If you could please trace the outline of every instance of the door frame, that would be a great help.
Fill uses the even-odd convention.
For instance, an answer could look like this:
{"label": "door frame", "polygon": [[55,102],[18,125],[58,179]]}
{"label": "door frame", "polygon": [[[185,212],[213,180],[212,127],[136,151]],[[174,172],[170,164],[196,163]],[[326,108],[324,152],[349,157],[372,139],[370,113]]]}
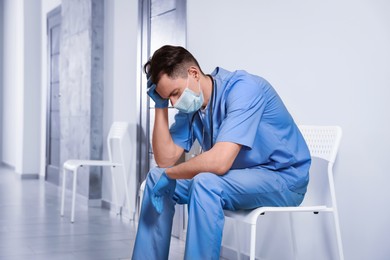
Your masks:
{"label": "door frame", "polygon": [[[58,24],[58,21],[51,21],[55,19],[60,19],[60,25],[61,23],[61,5],[60,5],[47,13],[46,22],[47,46],[47,73],[46,82],[47,86],[46,107],[46,130],[45,161],[45,168],[44,166],[45,174],[45,180],[49,179],[48,178],[48,165],[50,158],[50,151],[51,153],[50,147],[51,125],[51,98],[52,94],[51,85],[52,70],[51,57],[51,34],[50,30]],[[60,171],[58,174],[58,179],[60,176]]]}

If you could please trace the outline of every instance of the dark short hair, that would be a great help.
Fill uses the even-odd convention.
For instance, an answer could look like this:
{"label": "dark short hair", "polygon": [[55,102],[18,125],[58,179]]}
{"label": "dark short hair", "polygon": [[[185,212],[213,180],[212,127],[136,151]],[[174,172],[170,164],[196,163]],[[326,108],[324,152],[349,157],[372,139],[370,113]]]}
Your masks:
{"label": "dark short hair", "polygon": [[157,84],[163,74],[167,74],[168,77],[173,78],[181,77],[185,78],[187,75],[187,71],[190,66],[197,66],[202,74],[203,73],[197,61],[191,53],[187,50],[181,46],[177,46],[165,45],[154,52],[153,56],[152,56],[144,66],[144,70],[148,78],[150,78],[153,83]]}

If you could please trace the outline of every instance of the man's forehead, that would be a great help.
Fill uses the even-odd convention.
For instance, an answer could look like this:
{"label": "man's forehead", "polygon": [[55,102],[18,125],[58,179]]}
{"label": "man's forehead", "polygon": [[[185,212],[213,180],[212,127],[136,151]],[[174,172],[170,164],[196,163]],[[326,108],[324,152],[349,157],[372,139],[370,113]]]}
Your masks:
{"label": "man's forehead", "polygon": [[164,98],[168,98],[174,90],[181,87],[181,82],[180,78],[176,78],[174,79],[169,77],[165,74],[161,76],[161,77],[157,84],[156,89],[157,92]]}
{"label": "man's forehead", "polygon": [[175,80],[174,80],[166,75],[167,74],[165,74],[161,76],[157,84],[157,87],[161,89],[163,89],[161,88],[167,89],[174,85],[175,84]]}

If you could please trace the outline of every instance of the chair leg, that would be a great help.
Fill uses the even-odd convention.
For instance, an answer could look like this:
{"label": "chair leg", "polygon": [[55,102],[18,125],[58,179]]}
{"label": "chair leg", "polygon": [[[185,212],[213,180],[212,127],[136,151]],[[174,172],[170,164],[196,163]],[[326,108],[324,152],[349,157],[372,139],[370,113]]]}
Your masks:
{"label": "chair leg", "polygon": [[340,260],[344,260],[344,256],[343,252],[342,241],[341,237],[340,226],[337,211],[335,212],[334,210],[333,215],[334,223],[337,240],[338,251],[339,253],[339,258]]}
{"label": "chair leg", "polygon": [[240,233],[239,235],[238,222],[237,220],[234,220],[234,224],[235,234],[236,239],[235,239],[237,246],[237,259],[240,260],[241,260],[241,245],[239,237]]}
{"label": "chair leg", "polygon": [[74,223],[74,219],[75,203],[76,192],[77,180],[77,175],[78,167],[76,167],[76,168],[73,172],[73,185],[72,196],[72,200],[71,217],[71,223]]}
{"label": "chair leg", "polygon": [[67,169],[63,168],[63,172],[62,185],[62,189],[61,206],[61,216],[64,216],[64,204],[65,196],[66,180],[66,170]]}
{"label": "chair leg", "polygon": [[256,236],[256,224],[251,224],[250,239],[250,260],[255,260],[255,252]]}
{"label": "chair leg", "polygon": [[124,183],[126,196],[128,210],[129,212],[129,216],[130,220],[134,220],[134,216],[131,211],[130,204],[130,198],[128,188],[128,184],[126,176],[125,168],[123,167],[122,166],[123,172]]}
{"label": "chair leg", "polygon": [[114,194],[115,206],[116,210],[116,214],[119,215],[120,213],[120,208],[119,203],[117,190],[115,178],[114,173],[114,168],[116,167],[111,167],[111,176],[113,188]]}
{"label": "chair leg", "polygon": [[140,186],[139,191],[139,200],[138,215],[138,219],[140,216],[143,200],[143,196],[145,187],[145,181],[143,181]]}
{"label": "chair leg", "polygon": [[292,246],[294,259],[297,259],[297,246],[295,238],[295,234],[293,222],[292,214],[290,211],[289,216],[290,233],[292,244]]}

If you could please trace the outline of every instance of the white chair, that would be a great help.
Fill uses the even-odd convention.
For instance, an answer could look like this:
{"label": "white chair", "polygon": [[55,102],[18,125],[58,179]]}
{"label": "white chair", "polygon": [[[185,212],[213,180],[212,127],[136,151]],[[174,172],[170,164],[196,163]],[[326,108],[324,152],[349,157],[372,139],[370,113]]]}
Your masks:
{"label": "white chair", "polygon": [[[261,216],[268,212],[286,212],[290,213],[297,212],[310,212],[317,214],[320,212],[325,212],[332,213],[333,217],[337,242],[339,258],[343,260],[344,258],[341,237],[334,185],[333,174],[333,165],[335,161],[339,146],[342,134],[341,128],[337,126],[299,126],[300,129],[305,139],[310,151],[312,158],[317,158],[325,160],[327,163],[327,171],[330,196],[331,200],[331,206],[321,205],[290,207],[261,207],[251,210],[231,211],[225,210],[225,216],[251,225],[250,234],[250,259],[255,260],[256,232],[256,223],[260,215]],[[290,215],[290,219],[291,235],[294,244],[294,237],[291,220],[291,213]],[[239,244],[239,241],[237,241],[238,250],[237,255],[239,259],[241,255]],[[237,221],[235,224],[236,227],[235,232],[239,231],[237,230]],[[311,171],[311,175],[316,174]],[[305,201],[308,199],[305,196]],[[238,236],[236,233],[236,239]]]}
{"label": "white chair", "polygon": [[141,184],[139,190],[139,198],[138,213],[138,217],[140,214],[143,198],[144,192],[146,184],[146,180],[144,180]]}
{"label": "white chair", "polygon": [[[118,197],[114,175],[114,168],[119,167],[122,169],[123,184],[125,189],[127,205],[129,212],[129,216],[132,217],[129,193],[127,184],[128,184],[126,173],[127,173],[125,157],[127,160],[129,156],[124,155],[123,143],[125,138],[128,133],[129,123],[125,122],[114,122],[111,127],[107,139],[108,153],[109,161],[97,160],[68,160],[64,163],[63,168],[62,188],[61,209],[61,216],[64,216],[64,209],[66,177],[67,171],[73,171],[72,201],[71,216],[71,222],[74,223],[75,198],[76,196],[77,179],[78,169],[84,166],[95,166],[110,167],[116,208],[117,213],[120,214],[119,210]],[[113,147],[119,147],[119,156],[114,156],[115,151],[113,151]]]}

